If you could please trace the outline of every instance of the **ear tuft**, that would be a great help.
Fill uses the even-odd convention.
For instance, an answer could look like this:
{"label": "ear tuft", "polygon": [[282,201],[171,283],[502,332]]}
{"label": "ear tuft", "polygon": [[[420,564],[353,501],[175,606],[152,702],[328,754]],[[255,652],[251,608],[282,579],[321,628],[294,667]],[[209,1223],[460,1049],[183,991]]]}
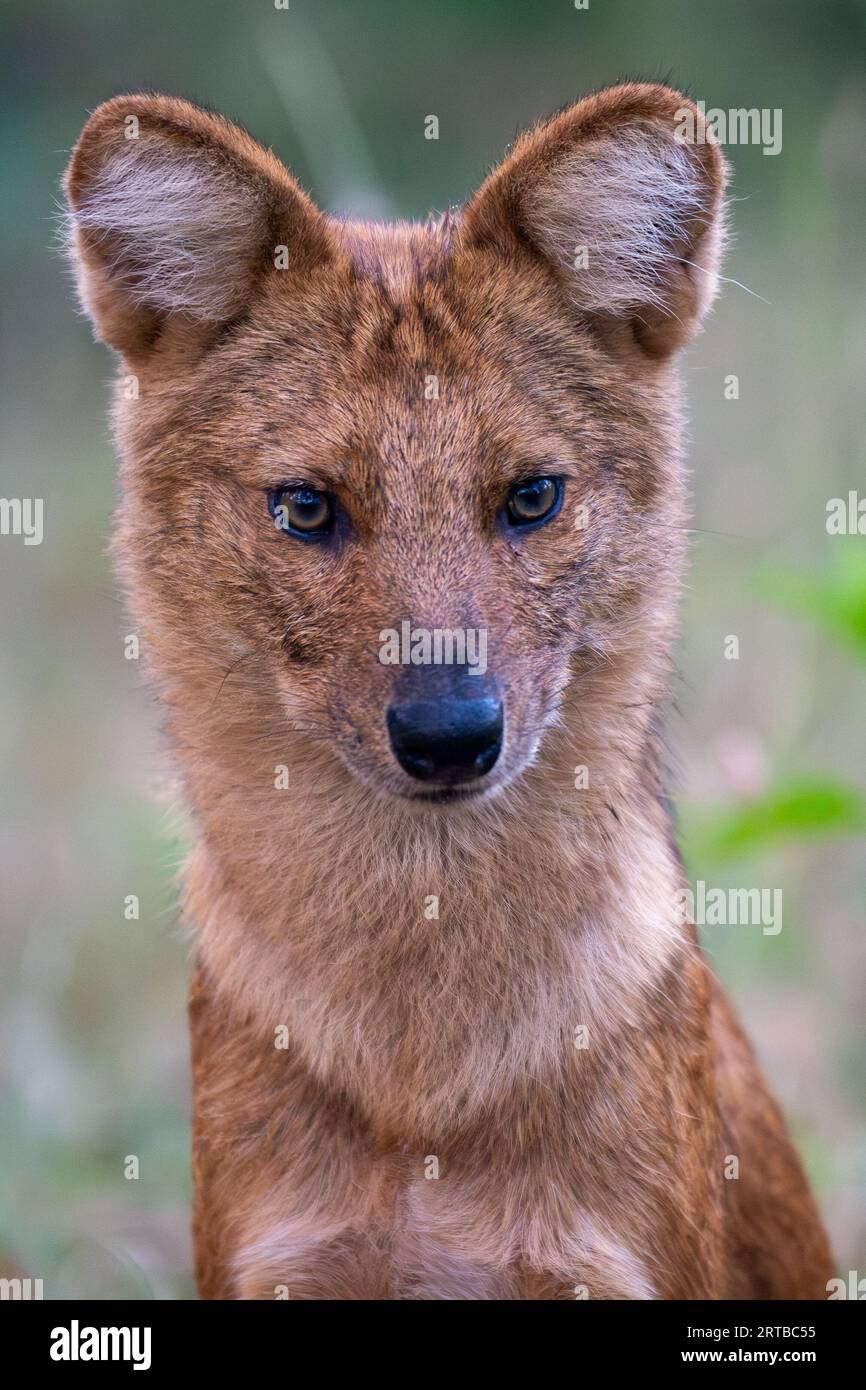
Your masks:
{"label": "ear tuft", "polygon": [[204,325],[218,325],[237,315],[248,302],[257,278],[273,264],[276,246],[286,245],[291,269],[304,269],[329,255],[323,220],[281,163],[235,125],[172,97],[118,97],[98,108],[83,131],[67,171],[66,185],[72,228],[72,248],[82,299],[101,337],[125,353],[145,349],[165,322],[177,318]]}
{"label": "ear tuft", "polygon": [[[522,137],[504,163],[489,177],[466,211],[466,244],[492,245],[507,255],[528,247],[552,265],[569,300],[580,313],[631,326],[635,338],[650,355],[664,356],[687,340],[713,299],[717,287],[722,227],[722,198],[726,171],[719,149],[706,134],[698,109],[681,94],[654,85],[632,84],[590,97]],[[698,133],[698,143],[684,144],[678,133],[687,128]]]}
{"label": "ear tuft", "polygon": [[691,156],[674,142],[660,141],[656,133],[638,129],[626,132],[617,142],[598,141],[564,158],[555,175],[539,185],[527,198],[526,217],[541,246],[565,271],[573,271],[577,252],[585,247],[588,274],[581,298],[587,311],[618,313],[652,305],[664,310],[669,278],[679,251],[690,240],[689,231],[707,220],[704,192],[696,181]]}
{"label": "ear tuft", "polygon": [[103,254],[105,271],[116,288],[136,304],[168,314],[179,313],[216,322],[237,312],[245,287],[242,271],[256,233],[255,197],[228,168],[200,153],[179,155],[149,141],[141,148],[128,147],[111,156],[90,181],[74,212],[74,223],[84,245]]}

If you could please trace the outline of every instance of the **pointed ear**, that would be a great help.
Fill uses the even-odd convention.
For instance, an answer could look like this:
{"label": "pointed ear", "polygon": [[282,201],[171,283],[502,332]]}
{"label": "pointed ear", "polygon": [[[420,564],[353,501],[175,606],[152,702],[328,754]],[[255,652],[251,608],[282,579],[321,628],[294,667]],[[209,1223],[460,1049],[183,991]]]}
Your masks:
{"label": "pointed ear", "polygon": [[464,245],[487,246],[508,257],[528,250],[552,265],[566,295],[580,313],[595,318],[621,339],[624,329],[652,356],[665,356],[688,340],[715,295],[720,257],[722,209],[726,170],[718,145],[712,142],[698,107],[680,93],[656,84],[627,84],[591,96],[521,136],[505,161],[488,178],[465,210]]}
{"label": "pointed ear", "polygon": [[236,125],[182,100],[159,96],[141,95],[111,99],[97,109],[87,123],[72,154],[65,181],[72,231],[72,249],[81,297],[99,337],[128,356],[146,352],[171,320],[212,329],[238,315],[247,304],[260,277],[276,268],[281,253],[287,270],[302,273],[331,255],[324,220],[281,163]]}

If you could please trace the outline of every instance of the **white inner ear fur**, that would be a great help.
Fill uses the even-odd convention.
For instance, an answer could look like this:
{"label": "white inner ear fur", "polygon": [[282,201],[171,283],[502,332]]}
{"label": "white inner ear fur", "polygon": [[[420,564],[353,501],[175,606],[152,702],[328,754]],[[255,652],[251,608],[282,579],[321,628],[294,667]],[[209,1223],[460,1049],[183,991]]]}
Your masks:
{"label": "white inner ear fur", "polygon": [[[720,244],[720,225],[711,226],[710,195],[700,179],[693,155],[663,130],[638,129],[586,144],[557,163],[554,171],[528,196],[526,209],[531,231],[550,256],[565,269],[580,307],[591,312],[625,313],[648,305],[670,313],[681,267],[674,246],[683,254],[683,242],[695,220],[704,217],[706,228],[686,250],[687,271],[694,286],[697,317],[705,313],[716,293]],[[581,268],[581,249],[586,247],[585,268]]]}
{"label": "white inner ear fur", "polygon": [[201,320],[223,320],[239,310],[249,286],[252,259],[260,239],[255,190],[217,160],[193,151],[187,153],[131,141],[127,150],[113,156],[88,187],[82,203],[73,214],[73,222],[95,242],[111,279],[137,303],[158,311],[185,314]]}

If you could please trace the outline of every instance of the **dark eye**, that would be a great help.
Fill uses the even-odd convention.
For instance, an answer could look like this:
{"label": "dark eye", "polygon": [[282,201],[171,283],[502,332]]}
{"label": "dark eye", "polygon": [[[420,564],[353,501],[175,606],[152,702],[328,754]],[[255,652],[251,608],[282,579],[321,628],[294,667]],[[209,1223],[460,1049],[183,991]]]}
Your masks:
{"label": "dark eye", "polygon": [[326,493],[307,485],[297,485],[274,489],[268,492],[268,506],[278,528],[290,534],[307,539],[324,535],[332,529],[334,518],[334,507],[331,497]]}
{"label": "dark eye", "polygon": [[562,479],[543,476],[514,485],[508,493],[505,509],[505,518],[510,526],[526,528],[541,525],[552,518],[560,510],[564,491]]}

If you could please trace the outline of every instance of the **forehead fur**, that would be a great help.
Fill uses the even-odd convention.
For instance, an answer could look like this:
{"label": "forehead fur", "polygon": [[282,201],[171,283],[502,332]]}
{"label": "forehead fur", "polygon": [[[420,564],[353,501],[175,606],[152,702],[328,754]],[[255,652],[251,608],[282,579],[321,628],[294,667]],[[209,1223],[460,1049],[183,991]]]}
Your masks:
{"label": "forehead fur", "polygon": [[658,479],[652,439],[664,437],[672,424],[670,394],[625,369],[563,306],[550,273],[530,256],[511,265],[491,265],[490,252],[462,245],[459,218],[452,214],[428,225],[334,223],[341,253],[298,286],[287,277],[269,277],[248,308],[181,376],[171,373],[154,399],[122,410],[132,429],[131,445],[163,451],[167,429],[177,435],[172,457],[190,467],[229,466],[238,478],[265,486],[293,476],[334,484],[359,467],[381,487],[433,486],[438,478],[474,478],[496,490],[507,480],[553,465],[588,470],[603,464],[612,482],[620,478],[646,502]]}
{"label": "forehead fur", "polygon": [[450,267],[459,227],[458,214],[451,210],[438,216],[431,216],[426,223],[373,223],[349,220],[344,221],[330,220],[343,253],[359,275],[379,286],[383,291],[397,297],[402,297],[430,282],[440,281]]}

